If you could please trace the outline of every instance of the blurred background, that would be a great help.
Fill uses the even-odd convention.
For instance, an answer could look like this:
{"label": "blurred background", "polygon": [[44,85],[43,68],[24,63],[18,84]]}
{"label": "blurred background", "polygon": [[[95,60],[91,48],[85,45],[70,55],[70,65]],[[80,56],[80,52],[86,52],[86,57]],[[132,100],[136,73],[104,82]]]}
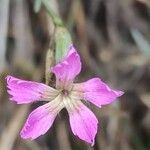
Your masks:
{"label": "blurred background", "polygon": [[[68,116],[65,110],[62,111],[55,121],[53,127],[44,135],[33,141],[21,140],[19,133],[21,128],[30,111],[43,103],[28,105],[17,105],[9,100],[6,90],[5,76],[9,74],[19,78],[32,80],[40,82],[45,82],[45,74],[46,54],[49,48],[54,42],[54,38],[55,26],[52,21],[45,8],[39,3],[34,2],[40,0],[0,0],[0,150],[150,150],[150,58],[150,0],[57,0],[50,3],[55,11],[60,15],[66,28],[69,30],[74,44],[81,56],[83,66],[82,71],[77,80],[79,82],[84,81],[92,77],[99,77],[109,84],[113,88],[125,91],[125,93],[119,100],[112,104],[99,109],[90,104],[87,104],[95,113],[100,123],[98,132],[96,138],[95,146],[92,147],[75,137],[72,133],[69,126]],[[54,57],[52,53],[47,58],[50,64],[54,64]],[[52,84],[54,82],[52,77]]]}

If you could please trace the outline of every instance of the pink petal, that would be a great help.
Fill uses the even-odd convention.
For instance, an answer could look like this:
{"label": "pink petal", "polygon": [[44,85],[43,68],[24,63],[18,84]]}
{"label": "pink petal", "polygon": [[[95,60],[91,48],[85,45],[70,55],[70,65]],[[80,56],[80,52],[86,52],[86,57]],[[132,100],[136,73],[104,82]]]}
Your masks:
{"label": "pink petal", "polygon": [[7,89],[8,93],[12,96],[10,99],[10,100],[15,101],[19,104],[28,103],[36,101],[45,100],[51,100],[55,98],[58,92],[54,89],[42,83],[39,83],[31,81],[27,81],[18,79],[11,76],[7,76],[6,78],[8,90]]}
{"label": "pink petal", "polygon": [[80,73],[81,67],[80,57],[79,55],[73,46],[70,46],[67,56],[58,64],[51,69],[54,74],[55,74],[56,78],[57,85],[59,85],[61,87],[65,87],[65,85],[73,81],[74,78]]}
{"label": "pink petal", "polygon": [[74,84],[74,86],[73,90],[76,91],[80,92],[80,94],[82,98],[91,102],[97,106],[100,107],[103,105],[109,104],[113,102],[116,98],[124,94],[125,93],[121,91],[117,91],[113,90],[107,85],[98,78],[94,78],[92,79],[91,79],[85,82],[77,84]]}
{"label": "pink petal", "polygon": [[29,138],[33,140],[42,135],[46,133],[52,125],[54,121],[56,116],[63,107],[57,101],[53,100],[53,101],[48,103],[44,105],[39,107],[33,111],[32,111],[27,120],[23,128],[20,133],[21,137],[25,139],[29,139]]}
{"label": "pink petal", "polygon": [[95,142],[95,138],[97,131],[98,120],[97,119],[93,113],[93,112],[90,111],[85,105],[80,102],[81,103],[76,105],[78,105],[78,109],[74,110],[73,112],[69,111],[69,113],[70,123],[73,134],[77,136],[81,139],[89,143],[93,146]]}

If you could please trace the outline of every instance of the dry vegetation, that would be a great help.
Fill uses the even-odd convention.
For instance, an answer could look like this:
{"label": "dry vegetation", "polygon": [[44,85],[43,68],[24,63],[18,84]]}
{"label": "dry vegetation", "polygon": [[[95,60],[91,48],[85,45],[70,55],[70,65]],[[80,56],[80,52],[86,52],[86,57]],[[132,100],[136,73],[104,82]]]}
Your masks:
{"label": "dry vegetation", "polygon": [[[9,74],[25,79],[31,79],[37,81],[45,82],[45,63],[46,53],[48,49],[53,44],[54,36],[53,38],[54,26],[44,7],[37,13],[35,13],[33,0],[1,0],[0,3],[0,150],[149,150],[150,148],[150,69],[150,0],[58,0],[54,6],[58,3],[58,7],[55,8],[60,14],[65,25],[71,33],[74,44],[81,54],[83,65],[82,73],[78,79],[80,81],[87,79],[92,76],[99,76],[114,88],[125,90],[125,95],[116,102],[109,106],[98,109],[90,104],[88,104],[97,115],[100,122],[100,127],[96,139],[96,143],[93,148],[74,137],[70,130],[67,114],[65,110],[58,116],[52,128],[48,133],[34,141],[27,141],[20,139],[19,132],[26,117],[30,110],[41,104],[38,103],[31,106],[19,106],[9,101],[6,91],[6,84],[4,80],[5,76]],[[48,58],[53,65],[53,50]]]}

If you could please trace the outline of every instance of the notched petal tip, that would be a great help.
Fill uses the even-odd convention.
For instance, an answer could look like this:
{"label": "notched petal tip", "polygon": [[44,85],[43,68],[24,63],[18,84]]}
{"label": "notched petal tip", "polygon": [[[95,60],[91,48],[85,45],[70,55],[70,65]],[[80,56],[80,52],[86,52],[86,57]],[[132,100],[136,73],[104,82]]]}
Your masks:
{"label": "notched petal tip", "polygon": [[91,142],[91,143],[92,148],[95,144],[95,140],[94,138]]}
{"label": "notched petal tip", "polygon": [[30,137],[26,136],[27,127],[26,127],[22,129],[20,133],[21,138],[24,139],[31,139],[32,141],[32,137]]}
{"label": "notched petal tip", "polygon": [[9,75],[8,74],[5,78],[8,85],[12,80],[16,79],[15,78]]}
{"label": "notched petal tip", "polygon": [[124,95],[126,93],[122,91],[116,91],[116,93],[118,97]]}
{"label": "notched petal tip", "polygon": [[[30,131],[30,124],[26,123],[29,125],[23,126],[25,127],[21,130],[20,135],[20,136],[22,139],[33,140],[37,138],[38,138],[38,136],[32,135],[31,136],[28,132],[29,129]],[[41,135],[43,135],[42,133]],[[37,132],[38,132],[38,131],[37,130]]]}

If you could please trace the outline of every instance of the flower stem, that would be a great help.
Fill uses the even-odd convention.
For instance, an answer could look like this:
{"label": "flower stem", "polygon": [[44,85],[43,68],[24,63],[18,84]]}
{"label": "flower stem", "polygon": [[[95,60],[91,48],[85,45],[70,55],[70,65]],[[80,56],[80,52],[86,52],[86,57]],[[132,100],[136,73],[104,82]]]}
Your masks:
{"label": "flower stem", "polygon": [[53,0],[42,0],[42,3],[46,9],[49,15],[52,19],[54,24],[56,25],[54,26],[63,26],[63,23],[60,17],[59,18],[59,14],[58,16],[57,14],[51,7],[51,1]]}

